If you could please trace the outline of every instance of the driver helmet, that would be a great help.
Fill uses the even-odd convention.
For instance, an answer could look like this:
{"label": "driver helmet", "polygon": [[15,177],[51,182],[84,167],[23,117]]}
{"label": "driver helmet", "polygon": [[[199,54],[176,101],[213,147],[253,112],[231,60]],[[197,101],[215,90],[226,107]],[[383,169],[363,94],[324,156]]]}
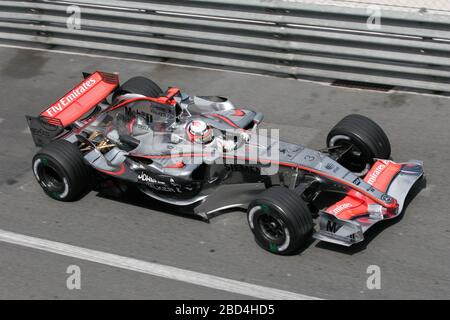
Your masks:
{"label": "driver helmet", "polygon": [[201,120],[194,120],[189,123],[189,124],[187,128],[187,132],[192,142],[201,143],[208,143],[212,141],[213,139],[213,130],[209,127],[205,121]]}

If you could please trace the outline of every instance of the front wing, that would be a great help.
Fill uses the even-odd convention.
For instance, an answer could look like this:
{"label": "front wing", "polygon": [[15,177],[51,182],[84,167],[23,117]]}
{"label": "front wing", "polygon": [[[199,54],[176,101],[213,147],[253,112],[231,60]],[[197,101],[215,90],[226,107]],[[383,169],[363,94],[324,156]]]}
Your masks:
{"label": "front wing", "polygon": [[315,239],[345,246],[350,246],[364,240],[364,233],[375,224],[381,221],[392,219],[399,216],[403,210],[406,198],[415,184],[424,174],[422,161],[410,160],[409,162],[401,164],[401,168],[397,174],[391,180],[387,186],[387,194],[397,200],[398,206],[397,210],[387,212],[378,206],[367,205],[368,210],[350,218],[345,213],[353,208],[348,208],[344,209],[338,213],[326,210],[320,212],[319,223],[319,230],[313,235]]}

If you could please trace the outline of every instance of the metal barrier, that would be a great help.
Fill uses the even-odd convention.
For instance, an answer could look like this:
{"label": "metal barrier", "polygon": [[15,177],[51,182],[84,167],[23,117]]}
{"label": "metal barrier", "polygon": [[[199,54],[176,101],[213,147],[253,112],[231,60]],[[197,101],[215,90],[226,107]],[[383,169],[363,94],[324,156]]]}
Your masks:
{"label": "metal barrier", "polygon": [[[276,0],[177,0],[159,1],[75,0],[69,1],[31,0],[27,1],[0,1],[0,39],[15,41],[111,51],[120,53],[173,59],[253,72],[260,72],[293,77],[309,77],[364,82],[444,92],[450,92],[450,16],[422,13],[392,12],[382,11],[380,29],[368,28],[369,15],[365,9],[307,4]],[[73,4],[81,7],[81,29],[68,28],[67,23],[67,7]]]}

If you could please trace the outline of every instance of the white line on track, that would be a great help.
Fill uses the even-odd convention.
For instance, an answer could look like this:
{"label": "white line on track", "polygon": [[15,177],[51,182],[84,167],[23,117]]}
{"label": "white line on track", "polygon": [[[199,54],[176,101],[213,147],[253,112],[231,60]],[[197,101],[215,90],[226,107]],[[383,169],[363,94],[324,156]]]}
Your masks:
{"label": "white line on track", "polygon": [[0,229],[0,241],[12,244],[44,251],[111,266],[160,277],[224,291],[257,298],[270,300],[274,299],[278,300],[318,300],[319,298],[277,289],[234,280],[160,264],[143,261],[118,255],[94,250],[39,238],[24,235],[3,230]]}

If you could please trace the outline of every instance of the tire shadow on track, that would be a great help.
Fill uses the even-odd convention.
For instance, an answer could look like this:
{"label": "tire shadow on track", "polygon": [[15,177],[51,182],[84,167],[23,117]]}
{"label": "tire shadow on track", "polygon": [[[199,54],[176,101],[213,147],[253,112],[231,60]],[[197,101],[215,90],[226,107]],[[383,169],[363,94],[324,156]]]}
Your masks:
{"label": "tire shadow on track", "polygon": [[[193,206],[180,207],[159,201],[143,194],[138,190],[133,187],[119,195],[110,194],[100,188],[93,191],[97,192],[96,196],[106,200],[110,200],[145,209],[157,211],[163,214],[168,214],[179,217],[180,219],[187,218],[192,220],[196,220],[200,222],[209,223],[213,219],[226,214],[239,211],[240,212],[246,212],[246,210],[238,208],[233,208],[222,210],[220,212],[212,214],[209,219],[205,219],[202,217],[193,213]],[[316,240],[314,238],[310,237],[302,247],[291,255],[293,256],[300,255],[305,251],[311,247]]]}
{"label": "tire shadow on track", "polygon": [[152,198],[143,194],[138,190],[134,188],[130,188],[130,189],[120,194],[112,194],[107,192],[107,190],[99,189],[95,189],[92,191],[97,192],[96,196],[105,199],[114,201],[141,208],[146,209],[152,210],[171,215],[178,216],[181,218],[186,218],[208,223],[209,221],[200,216],[193,213],[193,206],[184,206],[182,207],[166,203]]}

